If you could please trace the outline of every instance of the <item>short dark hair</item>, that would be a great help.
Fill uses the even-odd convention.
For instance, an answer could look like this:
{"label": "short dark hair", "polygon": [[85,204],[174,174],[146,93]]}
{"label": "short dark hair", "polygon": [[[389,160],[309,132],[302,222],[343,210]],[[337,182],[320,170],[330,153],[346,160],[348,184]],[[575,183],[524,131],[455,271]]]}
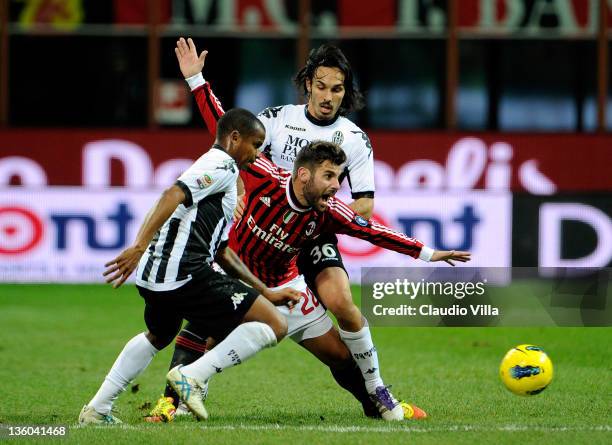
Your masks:
{"label": "short dark hair", "polygon": [[308,97],[308,91],[306,87],[306,80],[308,79],[312,82],[317,69],[322,66],[326,67],[337,68],[342,71],[345,77],[344,85],[345,89],[345,94],[338,112],[341,115],[345,115],[353,111],[358,111],[364,107],[364,96],[358,88],[355,81],[352,69],[348,60],[341,50],[336,46],[328,44],[324,44],[311,51],[305,65],[294,77],[294,81],[297,87],[303,90],[304,97]]}
{"label": "short dark hair", "polygon": [[301,150],[299,152],[294,162],[294,167],[293,174],[296,175],[297,171],[300,167],[305,167],[312,171],[319,165],[323,164],[325,161],[329,161],[333,164],[338,166],[344,164],[347,158],[345,153],[340,146],[332,142],[324,141],[313,141]]}
{"label": "short dark hair", "polygon": [[216,138],[221,139],[225,137],[233,131],[236,130],[243,136],[248,136],[256,132],[258,130],[262,128],[265,132],[265,128],[259,119],[252,113],[246,109],[238,108],[234,108],[229,110],[221,117],[217,123]]}

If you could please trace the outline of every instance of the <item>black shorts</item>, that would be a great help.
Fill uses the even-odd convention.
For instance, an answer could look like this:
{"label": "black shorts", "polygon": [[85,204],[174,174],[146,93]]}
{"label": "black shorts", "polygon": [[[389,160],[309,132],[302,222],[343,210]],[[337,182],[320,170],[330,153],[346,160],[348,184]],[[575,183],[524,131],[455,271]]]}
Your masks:
{"label": "black shorts", "polygon": [[256,290],[231,277],[216,272],[207,266],[207,270],[202,274],[179,288],[168,291],[154,291],[138,286],[137,287],[146,304],[144,314],[145,322],[150,332],[159,337],[169,341],[174,338],[179,331],[184,319],[200,327],[200,331],[220,341],[239,325],[259,294]]}
{"label": "black shorts", "polygon": [[338,240],[335,234],[321,234],[319,237],[303,246],[298,257],[297,262],[299,272],[305,276],[306,282],[309,288],[314,291],[316,289],[315,282],[316,276],[323,270],[329,267],[339,267],[346,271],[338,247]]}

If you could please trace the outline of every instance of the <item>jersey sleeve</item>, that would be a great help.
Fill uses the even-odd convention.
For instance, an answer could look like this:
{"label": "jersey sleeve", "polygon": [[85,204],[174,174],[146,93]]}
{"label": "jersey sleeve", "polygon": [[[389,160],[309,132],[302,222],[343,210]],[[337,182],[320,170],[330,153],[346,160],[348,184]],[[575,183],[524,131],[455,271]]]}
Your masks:
{"label": "jersey sleeve", "polygon": [[206,197],[219,193],[225,192],[236,186],[237,173],[238,167],[235,165],[221,165],[220,163],[208,162],[204,162],[198,160],[177,179],[176,185],[180,187],[186,195],[186,199],[184,203],[185,207],[189,207],[197,204]]}
{"label": "jersey sleeve", "polygon": [[262,151],[265,156],[269,159],[271,159],[271,141],[277,125],[279,118],[279,116],[282,112],[283,106],[279,106],[275,107],[270,107],[263,110],[257,115],[258,119],[261,121],[265,128],[266,132],[264,141],[262,145]]}
{"label": "jersey sleeve", "polygon": [[216,134],[217,122],[225,112],[224,111],[220,101],[213,93],[210,83],[205,81],[201,73],[198,74],[186,79],[193,94],[201,114],[210,133],[214,135]]}
{"label": "jersey sleeve", "polygon": [[279,177],[278,171],[278,167],[264,156],[260,154],[255,162],[249,165],[247,168],[240,171],[240,176],[244,184],[245,194],[248,195],[259,185],[273,177]]}
{"label": "jersey sleeve", "polygon": [[365,240],[375,245],[426,261],[430,261],[433,254],[434,250],[426,246],[420,241],[397,231],[356,214],[351,208],[341,201],[333,197],[329,202],[329,207],[327,213],[326,228],[335,233],[345,234]]}
{"label": "jersey sleeve", "polygon": [[354,137],[352,142],[353,146],[350,151],[351,155],[348,159],[346,167],[347,177],[351,190],[353,199],[357,199],[363,197],[373,197],[375,189],[374,178],[374,163],[371,143],[365,132],[360,131],[352,131]]}

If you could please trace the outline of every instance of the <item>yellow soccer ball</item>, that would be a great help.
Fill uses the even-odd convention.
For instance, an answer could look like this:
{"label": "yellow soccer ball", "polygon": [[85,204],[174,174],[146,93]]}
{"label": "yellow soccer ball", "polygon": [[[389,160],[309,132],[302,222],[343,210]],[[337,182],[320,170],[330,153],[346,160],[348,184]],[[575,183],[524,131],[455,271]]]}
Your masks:
{"label": "yellow soccer ball", "polygon": [[515,347],[508,351],[502,360],[500,367],[500,378],[508,390],[518,395],[527,396],[535,395],[541,393],[551,382],[553,378],[553,366],[549,357],[540,347],[528,344],[524,344]]}

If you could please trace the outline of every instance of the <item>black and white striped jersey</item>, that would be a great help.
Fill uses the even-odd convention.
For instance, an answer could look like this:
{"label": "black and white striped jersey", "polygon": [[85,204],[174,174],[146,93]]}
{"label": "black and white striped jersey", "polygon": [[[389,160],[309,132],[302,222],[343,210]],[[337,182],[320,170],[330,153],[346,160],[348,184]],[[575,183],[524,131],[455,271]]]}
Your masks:
{"label": "black and white striped jersey", "polygon": [[228,233],[237,199],[236,181],[240,171],[234,160],[217,144],[202,156],[178,178],[176,183],[184,192],[186,196],[185,202],[179,206],[156,234],[139,263],[136,278],[136,285],[155,291],[173,290],[183,285],[199,273],[211,263],[221,242],[227,239]]}

